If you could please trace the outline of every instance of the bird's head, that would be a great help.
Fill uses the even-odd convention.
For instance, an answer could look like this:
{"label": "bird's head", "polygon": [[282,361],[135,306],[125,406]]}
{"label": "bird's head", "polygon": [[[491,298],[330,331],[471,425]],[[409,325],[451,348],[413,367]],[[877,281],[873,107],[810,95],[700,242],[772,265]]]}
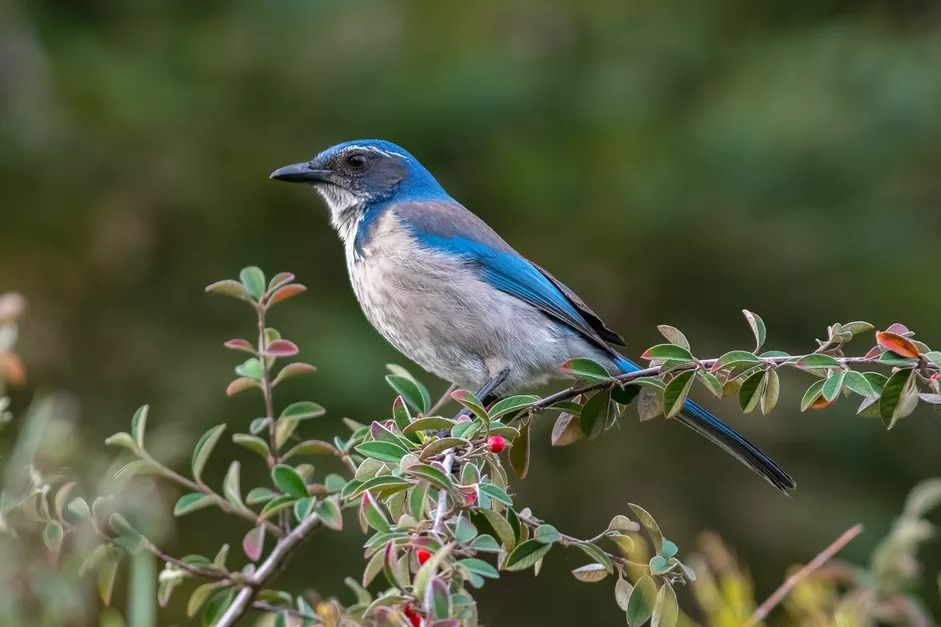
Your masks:
{"label": "bird's head", "polygon": [[269,178],[281,181],[310,184],[327,201],[334,226],[339,229],[354,225],[370,206],[392,201],[444,199],[447,195],[434,178],[411,154],[394,144],[380,140],[357,140],[339,144],[325,150],[309,161],[282,167],[272,173]]}

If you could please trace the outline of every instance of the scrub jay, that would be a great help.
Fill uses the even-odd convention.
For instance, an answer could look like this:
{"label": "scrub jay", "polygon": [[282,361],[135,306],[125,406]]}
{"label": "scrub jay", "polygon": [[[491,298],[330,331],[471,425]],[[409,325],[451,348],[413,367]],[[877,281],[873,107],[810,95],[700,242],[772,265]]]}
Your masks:
{"label": "scrub jay", "polygon": [[[572,357],[588,357],[605,365],[612,373],[631,372],[640,368],[608,345],[625,343],[575,293],[542,268],[520,255],[483,221],[449,196],[428,170],[403,148],[382,140],[357,140],[333,146],[309,161],[280,168],[270,175],[273,180],[311,184],[328,204],[331,222],[342,240],[353,289],[368,320],[398,350],[425,369],[462,387],[479,388],[482,401],[489,402],[511,390],[540,383],[560,373],[559,364]],[[777,464],[730,427],[690,400],[677,419],[724,449],[783,492],[797,485]]]}

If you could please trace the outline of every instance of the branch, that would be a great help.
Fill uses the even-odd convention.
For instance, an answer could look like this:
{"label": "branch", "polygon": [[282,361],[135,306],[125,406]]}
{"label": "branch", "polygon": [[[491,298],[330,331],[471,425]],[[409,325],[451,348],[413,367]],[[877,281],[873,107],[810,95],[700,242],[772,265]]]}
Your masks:
{"label": "branch", "polygon": [[269,579],[281,569],[291,557],[294,550],[303,543],[322,521],[318,515],[312,514],[279,541],[269,555],[256,571],[246,577],[244,585],[215,627],[231,627],[242,617],[253,604],[257,591],[263,587]]}
{"label": "branch", "polygon": [[[569,546],[573,544],[583,544],[590,541],[582,540],[560,532],[561,539],[559,543],[563,546]],[[534,530],[544,523],[533,517],[524,517],[517,514],[522,523]],[[606,554],[611,561],[622,566],[627,565],[629,561],[623,557],[604,550],[599,548],[602,552]]]}
{"label": "branch", "polygon": [[[434,533],[439,535],[443,532],[444,517],[447,507],[447,491],[442,489],[440,492],[433,525],[432,530]],[[443,462],[445,475],[450,475],[455,456],[454,449],[449,449],[446,454]]]}
{"label": "branch", "polygon": [[[617,375],[606,381],[581,386],[577,384],[536,401],[530,406],[531,410],[545,409],[560,401],[571,399],[586,392],[609,388],[615,385],[629,383],[639,378],[651,376],[658,376],[662,374],[660,366],[654,366],[628,373]],[[835,357],[831,355],[842,367],[853,364],[887,365],[877,357]],[[791,356],[758,358],[765,366],[775,367],[807,357],[809,355],[795,355]],[[692,368],[709,368],[719,361],[718,357],[713,359],[698,360],[689,366],[674,369],[670,372],[676,372]]]}
{"label": "branch", "polygon": [[850,542],[863,532],[863,527],[860,523],[845,532],[834,542],[796,573],[788,578],[768,599],[759,606],[746,623],[744,627],[751,627],[764,620],[767,616],[779,603],[783,601],[793,588],[802,580],[824,565]]}

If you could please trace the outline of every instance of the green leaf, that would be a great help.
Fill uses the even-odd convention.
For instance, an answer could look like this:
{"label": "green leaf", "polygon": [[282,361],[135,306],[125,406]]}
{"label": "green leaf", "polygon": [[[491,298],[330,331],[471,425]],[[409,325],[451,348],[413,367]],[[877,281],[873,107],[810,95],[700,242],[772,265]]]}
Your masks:
{"label": "green leaf", "polygon": [[302,420],[323,416],[327,411],[319,404],[308,401],[302,401],[291,404],[282,411],[280,417],[285,419]]}
{"label": "green leaf", "polygon": [[640,523],[643,525],[655,546],[657,553],[661,553],[663,549],[663,536],[659,527],[654,519],[645,509],[638,505],[629,503],[629,506],[632,510]]}
{"label": "green leaf", "polygon": [[627,616],[627,624],[631,627],[642,625],[651,618],[657,599],[657,588],[655,583],[651,577],[647,575],[643,575],[636,583],[630,595],[626,612]]}
{"label": "green leaf", "polygon": [[240,278],[242,284],[255,300],[260,300],[266,289],[266,280],[263,272],[258,267],[252,266],[241,269]]}
{"label": "green leaf", "polygon": [[224,423],[210,429],[204,433],[198,441],[194,449],[192,459],[192,472],[194,477],[197,482],[201,482],[201,474],[214,448],[226,427]]}
{"label": "green leaf", "polygon": [[485,494],[491,498],[508,506],[512,506],[512,500],[508,494],[502,489],[495,485],[482,483],[483,484],[478,484],[478,491]]}
{"label": "green leaf", "polygon": [[362,497],[361,502],[361,516],[368,526],[382,533],[387,533],[391,531],[391,527],[388,518],[380,506],[371,493],[365,492]]}
{"label": "green leaf", "polygon": [[149,405],[143,405],[137,409],[132,419],[131,434],[137,445],[142,451],[144,447],[144,440],[146,425],[149,409]]}
{"label": "green leaf", "polygon": [[272,386],[276,386],[284,380],[296,376],[309,373],[316,371],[315,367],[309,364],[300,362],[295,362],[286,365],[280,370],[272,382]]}
{"label": "green leaf", "polygon": [[118,446],[133,451],[137,451],[137,444],[132,436],[125,432],[120,432],[110,436],[105,440],[105,444],[111,446]]}
{"label": "green leaf", "polygon": [[809,386],[802,399],[801,404],[801,411],[805,411],[815,400],[821,396],[822,389],[825,382],[824,380],[818,380]]}
{"label": "green leaf", "polygon": [[440,577],[432,577],[428,585],[428,590],[426,594],[426,599],[430,598],[430,604],[434,618],[441,619],[445,619],[450,617],[452,612],[452,601],[450,591],[447,584]]}
{"label": "green leaf", "polygon": [[530,424],[527,422],[520,427],[520,434],[512,443],[509,453],[509,459],[511,467],[520,479],[524,479],[528,473],[530,458]]}
{"label": "green leaf", "polygon": [[448,437],[435,440],[425,445],[419,456],[422,461],[451,449],[460,449],[470,445],[469,441],[461,438]]}
{"label": "green leaf", "polygon": [[658,329],[663,336],[672,344],[680,346],[687,350],[691,348],[688,340],[684,334],[676,328],[669,325],[658,325]]}
{"label": "green leaf", "polygon": [[316,497],[311,496],[305,497],[298,500],[294,503],[294,515],[297,522],[301,522],[310,516],[316,503]]}
{"label": "green leaf", "polygon": [[439,489],[443,489],[449,492],[454,492],[454,485],[450,477],[441,470],[435,466],[427,464],[413,464],[405,469],[406,473],[428,482],[435,487]]}
{"label": "green leaf", "polygon": [[255,381],[261,381],[263,376],[263,368],[259,359],[254,357],[252,357],[236,367],[235,372],[241,377]]}
{"label": "green leaf", "polygon": [[780,387],[779,375],[775,369],[770,368],[767,372],[765,380],[765,389],[760,399],[760,407],[763,415],[769,414],[776,405],[779,397]]}
{"label": "green leaf", "polygon": [[485,509],[477,512],[491,527],[500,543],[505,547],[508,552],[513,550],[516,545],[516,536],[512,527],[505,517],[495,511],[489,509]]}
{"label": "green leaf", "polygon": [[295,498],[302,498],[308,496],[307,488],[304,481],[294,468],[287,465],[279,464],[272,469],[272,478],[275,485],[284,493]]}
{"label": "green leaf", "polygon": [[583,382],[590,383],[595,383],[610,380],[610,376],[607,370],[599,363],[593,360],[585,358],[575,358],[564,362],[560,367],[561,370]]}
{"label": "green leaf", "polygon": [[306,454],[309,455],[327,455],[340,456],[340,451],[334,446],[327,442],[319,440],[308,440],[300,443],[291,448],[282,458],[286,459],[296,455]]}
{"label": "green leaf", "polygon": [[593,563],[575,569],[570,572],[579,580],[583,582],[590,583],[598,582],[606,578],[609,574],[601,564]]}
{"label": "green leaf", "polygon": [[240,488],[240,464],[237,460],[231,462],[223,483],[223,494],[228,501],[237,507],[244,508],[244,504],[241,497]]}
{"label": "green leaf", "polygon": [[268,501],[263,507],[259,515],[259,518],[264,520],[273,517],[275,514],[292,506],[296,500],[296,498],[292,496],[282,494]]}
{"label": "green leaf", "polygon": [[575,442],[582,438],[584,434],[581,428],[580,419],[579,415],[566,412],[559,415],[553,427],[550,440],[552,446],[557,447],[566,446]]}
{"label": "green leaf", "polygon": [[726,353],[719,358],[711,368],[711,372],[715,372],[721,369],[728,368],[736,368],[745,365],[757,365],[763,362],[751,352],[739,350],[734,350]]}
{"label": "green leaf", "polygon": [[757,406],[765,390],[767,370],[759,370],[746,378],[743,382],[739,391],[739,400],[742,411],[747,414],[753,411]]}
{"label": "green leaf", "polygon": [[493,421],[507,414],[513,414],[527,408],[540,398],[532,395],[518,395],[505,398],[494,404],[490,410],[490,416]]}
{"label": "green leaf", "polygon": [[633,586],[629,582],[619,575],[618,581],[615,586],[615,596],[617,604],[622,611],[627,611],[630,596],[633,590]]}
{"label": "green leaf", "polygon": [[377,441],[369,441],[355,447],[356,451],[365,456],[384,462],[397,463],[407,452],[405,448],[400,445],[389,442]]}
{"label": "green leaf", "polygon": [[746,310],[742,310],[756,339],[756,351],[759,350],[764,343],[766,338],[766,328],[764,323],[758,315]]}
{"label": "green leaf", "polygon": [[314,508],[314,512],[318,515],[326,526],[337,531],[342,530],[342,516],[340,508],[335,499],[335,496],[327,499],[317,502]]}
{"label": "green leaf", "polygon": [[583,406],[580,415],[580,423],[582,431],[586,434],[589,439],[593,439],[599,436],[603,432],[608,419],[610,402],[610,389],[600,391],[588,399]]}
{"label": "green leaf", "polygon": [[831,374],[825,381],[821,391],[822,396],[828,401],[834,401],[837,397],[842,389],[844,380],[844,373],[842,371]]}
{"label": "green leaf", "polygon": [[356,497],[366,491],[370,490],[385,494],[410,488],[414,484],[403,478],[391,475],[380,475],[367,480],[362,483],[353,490],[346,498],[351,499]]}
{"label": "green leaf", "polygon": [[538,526],[534,533],[534,539],[544,544],[551,544],[561,540],[561,534],[554,526],[547,524],[543,524]]}
{"label": "green leaf", "polygon": [[917,397],[912,393],[915,391],[913,371],[909,369],[903,369],[897,371],[890,376],[883,389],[879,404],[879,412],[886,429],[891,429],[898,419],[908,414],[914,408],[908,398],[913,396],[917,404]]}
{"label": "green leaf", "polygon": [[685,362],[691,361],[694,359],[688,348],[674,344],[659,344],[648,349],[640,358],[647,360],[677,360]]}
{"label": "green leaf", "polygon": [[665,416],[668,418],[674,417],[681,412],[685,403],[692,384],[695,372],[692,370],[688,370],[679,373],[668,383],[663,393],[663,404]]}
{"label": "green leaf", "polygon": [[831,368],[840,367],[839,362],[834,358],[825,354],[811,354],[805,356],[798,360],[795,364],[798,368],[806,369],[825,368]]}
{"label": "green leaf", "polygon": [[205,292],[233,297],[247,301],[251,301],[251,293],[240,283],[231,279],[227,279],[213,283],[205,288]]}
{"label": "green leaf", "polygon": [[206,507],[214,503],[214,498],[210,495],[199,493],[188,493],[179,498],[174,508],[174,516],[178,517]]}
{"label": "green leaf", "polygon": [[521,543],[507,556],[503,569],[509,571],[517,571],[524,570],[531,567],[539,560],[547,554],[552,547],[552,544],[544,544],[536,540],[531,539]]}
{"label": "green leaf", "polygon": [[697,370],[696,373],[697,378],[707,387],[712,394],[718,398],[723,398],[723,393],[722,386],[715,375],[710,372],[701,370]]}
{"label": "green leaf", "polygon": [[491,535],[483,534],[485,535],[480,535],[472,541],[470,548],[475,551],[482,552],[500,552],[500,545]]}
{"label": "green leaf", "polygon": [[413,433],[423,431],[446,429],[451,429],[455,424],[455,421],[440,417],[428,417],[418,419],[406,424],[404,428],[400,426],[404,434]]}
{"label": "green leaf", "polygon": [[843,384],[849,390],[864,397],[869,397],[875,395],[876,391],[868,379],[860,372],[850,370],[845,373]]}
{"label": "green leaf", "polygon": [[670,571],[672,567],[667,558],[660,555],[654,555],[649,561],[649,566],[652,575],[662,575]]}
{"label": "green leaf", "polygon": [[580,549],[594,561],[602,566],[610,573],[614,573],[614,568],[610,557],[599,547],[591,542],[584,541],[576,543],[572,545]]}
{"label": "green leaf", "polygon": [[260,455],[263,459],[267,459],[270,453],[269,447],[266,441],[257,436],[239,433],[233,434],[233,442],[250,450]]}
{"label": "green leaf", "polygon": [[660,589],[657,596],[652,616],[651,627],[675,627],[679,618],[679,610],[676,595],[671,585],[665,583]]}
{"label": "green leaf", "polygon": [[279,495],[278,493],[271,489],[266,487],[257,487],[250,490],[245,499],[247,503],[253,505],[266,502]]}
{"label": "green leaf", "polygon": [[494,566],[483,560],[475,558],[466,558],[456,562],[470,571],[483,577],[496,579],[499,578],[499,572]]}
{"label": "green leaf", "polygon": [[199,586],[194,590],[189,599],[187,605],[187,616],[191,618],[195,616],[203,606],[211,595],[220,588],[220,582],[211,582]]}
{"label": "green leaf", "polygon": [[667,539],[663,539],[663,545],[661,551],[661,555],[666,558],[674,557],[677,553],[678,549],[677,545],[673,542]]}
{"label": "green leaf", "polygon": [[403,399],[407,403],[419,412],[426,413],[432,404],[427,390],[421,383],[414,379],[398,374],[391,374],[386,376],[386,380],[389,384]]}
{"label": "green leaf", "polygon": [[456,390],[449,395],[460,404],[471,411],[475,415],[487,425],[491,419],[486,409],[481,401],[472,393],[466,390]]}

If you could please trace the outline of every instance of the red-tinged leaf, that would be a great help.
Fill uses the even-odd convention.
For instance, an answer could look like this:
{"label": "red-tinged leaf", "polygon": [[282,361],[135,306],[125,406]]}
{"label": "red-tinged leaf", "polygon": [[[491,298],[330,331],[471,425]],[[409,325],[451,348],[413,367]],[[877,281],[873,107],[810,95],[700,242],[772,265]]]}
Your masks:
{"label": "red-tinged leaf", "polygon": [[909,358],[917,358],[919,354],[918,348],[908,339],[896,333],[885,331],[876,333],[877,342],[883,349],[888,350],[902,357]]}
{"label": "red-tinged leaf", "polygon": [[529,423],[524,423],[520,429],[520,434],[514,441],[510,450],[509,456],[510,464],[514,471],[520,479],[524,479],[527,475],[530,461],[530,427]]}
{"label": "red-tinged leaf", "polygon": [[271,305],[288,299],[306,291],[306,286],[295,283],[280,288],[273,293],[268,300],[268,304]]}
{"label": "red-tinged leaf", "polygon": [[5,350],[0,352],[0,369],[3,373],[3,377],[11,386],[18,387],[24,384],[26,380],[26,371],[22,361],[14,352]]}
{"label": "red-tinged leaf", "polygon": [[913,333],[904,325],[900,323],[893,323],[885,330],[888,332],[904,336],[908,336]]}
{"label": "red-tinged leaf", "polygon": [[234,339],[227,341],[224,345],[225,347],[230,349],[243,351],[251,354],[255,354],[254,346],[246,340],[242,339]]}
{"label": "red-tinged leaf", "polygon": [[282,368],[274,379],[271,385],[276,385],[285,379],[303,374],[315,372],[316,368],[312,365],[305,363],[298,362],[289,364]]}
{"label": "red-tinged leaf", "polygon": [[864,358],[867,359],[876,359],[881,355],[883,351],[881,347],[877,345],[871,348],[866,354]]}
{"label": "red-tinged leaf", "polygon": [[835,401],[835,399],[831,400],[827,400],[824,396],[820,395],[815,400],[810,403],[809,408],[814,410],[823,409],[832,405]]}
{"label": "red-tinged leaf", "polygon": [[244,536],[242,546],[246,555],[251,561],[256,562],[261,556],[263,549],[265,537],[265,525],[260,525],[251,530]]}
{"label": "red-tinged leaf", "polygon": [[205,288],[206,292],[229,296],[251,302],[252,300],[252,295],[245,286],[238,282],[233,280],[223,280],[210,285]]}
{"label": "red-tinged leaf", "polygon": [[283,339],[279,339],[271,342],[266,348],[266,355],[274,357],[288,357],[293,356],[299,353],[299,349],[293,342]]}
{"label": "red-tinged leaf", "polygon": [[259,387],[259,382],[253,379],[246,377],[240,377],[230,383],[226,390],[226,394],[231,397],[240,392],[255,387]]}
{"label": "red-tinged leaf", "polygon": [[274,276],[269,283],[268,288],[269,292],[289,283],[295,279],[295,274],[288,272],[281,272]]}

